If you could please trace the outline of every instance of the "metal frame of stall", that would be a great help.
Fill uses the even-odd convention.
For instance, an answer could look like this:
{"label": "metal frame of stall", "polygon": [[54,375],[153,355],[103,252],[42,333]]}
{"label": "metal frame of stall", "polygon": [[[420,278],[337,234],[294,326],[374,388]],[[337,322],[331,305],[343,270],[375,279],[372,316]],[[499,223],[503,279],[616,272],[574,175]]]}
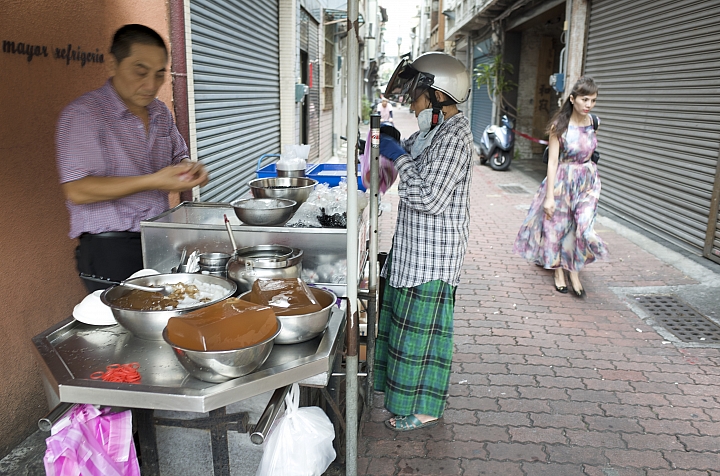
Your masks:
{"label": "metal frame of stall", "polygon": [[[358,400],[360,394],[358,386],[359,342],[358,280],[347,278],[347,291],[346,326],[347,346],[345,356],[346,373],[345,444],[346,448],[345,467],[347,476],[357,476],[357,441],[359,429]],[[366,360],[367,368],[366,405],[370,406],[372,398],[372,370],[374,359],[375,323],[377,313],[378,249],[379,155],[379,116],[374,113],[371,117],[371,164],[368,261],[369,270],[368,291],[361,296],[367,300],[367,341]],[[347,31],[355,33],[347,36],[347,59],[348,97],[357,99],[348,102],[347,138],[357,138],[359,134],[358,116],[360,92],[359,83],[359,41],[358,0],[347,0]],[[358,151],[357,140],[348,140],[347,168],[348,186],[347,216],[358,216],[357,195],[357,171]],[[347,277],[359,276],[358,261],[359,250],[357,239],[359,231],[357,220],[347,220]],[[266,412],[261,418],[267,427],[275,417],[287,387],[277,389]],[[71,404],[58,406],[39,422],[39,427],[48,429],[57,418],[67,411]],[[214,418],[224,419],[224,415],[210,415]],[[262,439],[263,435],[253,434],[257,438]]]}
{"label": "metal frame of stall", "polygon": [[[358,153],[357,138],[359,133],[358,122],[358,110],[360,95],[359,80],[360,76],[359,63],[359,21],[358,0],[347,0],[347,7],[347,97],[351,99],[348,104],[347,132],[348,144],[347,164],[348,188],[347,216],[357,216],[357,167]],[[367,300],[367,340],[366,359],[367,367],[366,404],[371,403],[372,395],[372,371],[374,356],[375,324],[377,305],[378,206],[379,182],[379,116],[373,115],[371,119],[371,154],[369,234],[368,259],[369,272]],[[347,307],[346,396],[346,440],[345,475],[350,476],[357,476],[358,405],[359,325],[357,279],[347,279]],[[358,234],[357,221],[348,219],[347,240],[348,277],[357,276],[360,271],[356,268],[358,260],[357,238]]]}

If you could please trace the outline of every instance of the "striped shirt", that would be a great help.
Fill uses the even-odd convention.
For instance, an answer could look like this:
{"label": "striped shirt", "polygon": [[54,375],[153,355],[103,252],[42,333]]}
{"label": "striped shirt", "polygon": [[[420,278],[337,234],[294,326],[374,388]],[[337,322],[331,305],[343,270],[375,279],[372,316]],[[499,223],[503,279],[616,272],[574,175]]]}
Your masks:
{"label": "striped shirt", "polygon": [[[61,184],[92,176],[104,177],[115,176],[135,176],[151,174],[169,165],[178,163],[189,155],[185,142],[176,127],[170,111],[162,101],[156,99],[147,107],[149,114],[149,128],[147,133],[142,120],[130,112],[108,80],[101,88],[85,94],[68,105],[61,114],[57,124],[56,139],[57,166]],[[67,200],[66,204],[70,215],[70,238],[75,238],[84,233],[96,234],[111,231],[140,231],[140,221],[160,214],[169,207],[168,192],[153,190],[138,193],[118,199],[79,205]]]}
{"label": "striped shirt", "polygon": [[[400,156],[395,162],[400,178],[398,189],[400,198],[396,228],[392,246],[392,266],[388,284],[394,287],[413,287],[434,280],[440,280],[457,287],[469,236],[469,192],[472,168],[472,135],[468,119],[461,112],[441,124],[430,145],[415,160],[409,155]],[[420,132],[416,132],[402,144],[405,149],[409,150]]]}

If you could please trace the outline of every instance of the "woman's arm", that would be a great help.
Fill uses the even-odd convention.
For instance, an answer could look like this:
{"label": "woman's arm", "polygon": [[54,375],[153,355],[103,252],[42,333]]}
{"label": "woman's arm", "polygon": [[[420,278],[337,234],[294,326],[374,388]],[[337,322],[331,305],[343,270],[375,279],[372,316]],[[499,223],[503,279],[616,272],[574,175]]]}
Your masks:
{"label": "woman's arm", "polygon": [[555,209],[555,205],[554,188],[559,158],[560,145],[557,135],[553,134],[549,137],[548,154],[548,158],[546,184],[546,193],[543,208],[548,219],[553,217]]}

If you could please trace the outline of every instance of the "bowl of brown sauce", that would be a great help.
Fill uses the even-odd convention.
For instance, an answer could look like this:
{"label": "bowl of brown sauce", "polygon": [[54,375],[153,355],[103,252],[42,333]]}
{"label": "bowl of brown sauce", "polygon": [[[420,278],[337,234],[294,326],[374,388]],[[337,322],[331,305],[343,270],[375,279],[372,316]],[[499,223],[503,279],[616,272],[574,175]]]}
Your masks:
{"label": "bowl of brown sauce", "polygon": [[100,296],[102,302],[110,307],[117,323],[137,337],[150,340],[162,340],[162,332],[171,317],[177,317],[224,300],[233,295],[238,288],[235,282],[219,276],[196,274],[174,273],[172,274],[159,274],[129,279],[125,282],[148,286],[157,285],[172,285],[175,290],[168,296],[129,288],[122,286],[114,286],[107,289]]}

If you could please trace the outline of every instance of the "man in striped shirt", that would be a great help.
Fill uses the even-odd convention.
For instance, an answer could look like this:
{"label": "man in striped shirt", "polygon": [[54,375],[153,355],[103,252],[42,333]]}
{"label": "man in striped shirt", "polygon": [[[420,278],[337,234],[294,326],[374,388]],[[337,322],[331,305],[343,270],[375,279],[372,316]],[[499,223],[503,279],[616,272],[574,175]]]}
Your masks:
{"label": "man in striped shirt", "polygon": [[[112,74],[105,85],[78,98],[64,109],[59,119],[56,132],[57,166],[70,217],[70,238],[80,238],[76,254],[78,271],[121,281],[143,267],[140,233],[140,221],[160,214],[169,207],[168,192],[183,192],[205,184],[209,178],[202,164],[190,161],[187,147],[175,124],[167,106],[155,97],[166,77],[168,54],[164,41],[156,31],[142,25],[124,25],[115,33],[108,57]],[[101,289],[106,286],[86,281],[87,290]]]}

